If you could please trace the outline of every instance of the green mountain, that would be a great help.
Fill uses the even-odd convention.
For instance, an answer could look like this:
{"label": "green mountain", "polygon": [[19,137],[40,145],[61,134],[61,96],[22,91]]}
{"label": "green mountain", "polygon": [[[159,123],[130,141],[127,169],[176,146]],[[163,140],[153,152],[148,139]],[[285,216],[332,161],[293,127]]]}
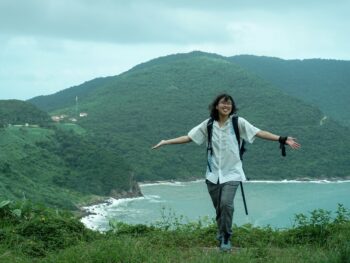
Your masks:
{"label": "green mountain", "polygon": [[[203,177],[206,166],[205,147],[197,147],[193,144],[170,146],[155,151],[150,148],[161,139],[170,138],[186,134],[193,127],[208,117],[207,107],[216,94],[224,91],[233,95],[240,109],[239,114],[258,127],[282,135],[292,135],[298,138],[303,147],[300,151],[288,151],[286,159],[281,157],[278,143],[257,140],[249,149],[245,156],[245,168],[247,175],[253,179],[332,178],[344,178],[350,175],[350,169],[347,158],[350,153],[350,142],[346,140],[349,129],[341,126],[331,118],[324,118],[324,114],[317,108],[285,93],[265,80],[220,56],[198,52],[194,52],[187,54],[178,54],[156,59],[139,65],[120,75],[103,79],[103,83],[93,88],[87,87],[88,92],[79,97],[79,111],[86,112],[88,116],[78,120],[79,125],[94,136],[99,145],[123,158],[132,168],[138,181],[199,178]],[[52,95],[52,100],[57,96],[57,103],[55,107],[47,108],[43,107],[45,98],[37,98],[30,101],[45,109],[53,111],[57,114],[74,115],[76,110],[74,95],[68,96],[68,92],[74,94],[85,89],[86,83],[62,92],[61,96]],[[66,100],[61,99],[67,95]]]}
{"label": "green mountain", "polygon": [[281,89],[286,93],[318,107],[328,116],[342,124],[350,127],[350,61],[329,60],[321,59],[289,60],[284,60],[276,58],[266,57],[261,57],[246,55],[241,55],[228,58],[229,60],[269,81],[275,86]]}
{"label": "green mountain", "polygon": [[[76,209],[78,204],[89,201],[99,196],[113,196],[122,191],[135,191],[135,185],[129,165],[125,163],[123,159],[107,149],[102,148],[84,129],[75,124],[63,123],[54,125],[48,115],[27,102],[17,101],[0,101],[0,111],[4,121],[4,127],[0,129],[0,199],[10,199],[15,200],[26,198],[36,202],[44,203],[53,207],[63,207],[69,209]],[[30,123],[24,126],[23,123]]]}
{"label": "green mountain", "polygon": [[110,77],[104,78],[97,78],[86,82],[81,85],[70,88],[63,90],[51,95],[46,95],[40,96],[33,98],[29,101],[38,107],[38,108],[43,109],[46,111],[51,111],[60,108],[69,106],[74,103],[77,97],[83,99],[88,96],[96,89],[104,85],[104,83],[108,83]]}
{"label": "green mountain", "polygon": [[17,100],[0,100],[0,128],[4,127],[4,126],[9,124],[14,125],[36,124],[41,126],[46,125],[51,122],[50,116],[45,112],[40,110],[32,104],[23,101]]}

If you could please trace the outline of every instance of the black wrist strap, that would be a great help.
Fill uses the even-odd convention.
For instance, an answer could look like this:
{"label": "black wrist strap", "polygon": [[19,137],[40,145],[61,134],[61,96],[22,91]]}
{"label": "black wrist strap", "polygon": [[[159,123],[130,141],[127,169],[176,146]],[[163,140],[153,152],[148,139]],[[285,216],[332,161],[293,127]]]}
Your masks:
{"label": "black wrist strap", "polygon": [[280,136],[279,139],[280,147],[282,155],[283,156],[285,157],[286,155],[286,147],[285,149],[286,142],[288,137],[284,137]]}

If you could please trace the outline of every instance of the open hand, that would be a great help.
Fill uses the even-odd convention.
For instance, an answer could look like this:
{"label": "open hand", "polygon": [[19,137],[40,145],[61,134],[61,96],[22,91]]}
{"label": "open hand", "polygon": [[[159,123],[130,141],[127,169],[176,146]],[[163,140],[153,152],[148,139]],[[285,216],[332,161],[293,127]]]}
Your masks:
{"label": "open hand", "polygon": [[164,145],[165,145],[165,140],[161,140],[159,143],[152,147],[152,149],[156,149]]}
{"label": "open hand", "polygon": [[290,137],[288,137],[286,141],[286,144],[290,146],[293,149],[298,149],[302,146],[296,141],[296,138]]}

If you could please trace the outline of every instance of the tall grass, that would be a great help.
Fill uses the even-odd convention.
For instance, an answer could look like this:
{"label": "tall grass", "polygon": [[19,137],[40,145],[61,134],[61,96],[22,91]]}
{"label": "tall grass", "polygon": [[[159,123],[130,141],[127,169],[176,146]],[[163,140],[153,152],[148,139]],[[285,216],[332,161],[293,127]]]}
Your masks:
{"label": "tall grass", "polygon": [[95,232],[85,228],[82,223],[70,213],[62,211],[57,211],[26,202],[16,203],[8,201],[0,202],[0,262],[113,262],[284,262],[350,262],[350,214],[348,209],[339,204],[335,216],[331,218],[331,212],[320,209],[312,211],[309,215],[299,214],[295,216],[295,222],[292,228],[283,230],[273,229],[269,227],[253,227],[252,225],[234,226],[233,230],[234,234],[233,239],[234,248],[232,253],[221,253],[216,246],[216,227],[214,223],[204,220],[183,224],[180,219],[170,214],[161,221],[154,225],[130,225],[120,222],[110,222],[111,230],[104,233]]}

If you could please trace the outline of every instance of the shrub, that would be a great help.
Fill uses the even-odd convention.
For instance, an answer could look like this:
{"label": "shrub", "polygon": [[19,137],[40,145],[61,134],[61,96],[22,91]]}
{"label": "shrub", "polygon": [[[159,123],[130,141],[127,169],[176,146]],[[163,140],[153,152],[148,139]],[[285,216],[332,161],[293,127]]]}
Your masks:
{"label": "shrub", "polygon": [[295,217],[295,223],[293,228],[287,231],[286,239],[288,243],[297,244],[316,244],[322,246],[327,245],[330,237],[334,237],[335,233],[342,229],[343,227],[349,231],[350,217],[349,211],[342,205],[338,203],[338,206],[335,219],[332,219],[331,212],[323,209],[318,209],[311,212],[310,218],[303,214],[297,214]]}
{"label": "shrub", "polygon": [[40,256],[44,256],[46,253],[71,246],[83,241],[89,241],[98,237],[99,233],[93,231],[88,229],[76,218],[69,212],[60,211],[47,208],[39,205],[35,205],[28,201],[15,203],[10,201],[0,202],[0,221],[4,227],[0,232],[0,241],[10,249],[14,247],[17,248],[24,253],[34,257]]}

